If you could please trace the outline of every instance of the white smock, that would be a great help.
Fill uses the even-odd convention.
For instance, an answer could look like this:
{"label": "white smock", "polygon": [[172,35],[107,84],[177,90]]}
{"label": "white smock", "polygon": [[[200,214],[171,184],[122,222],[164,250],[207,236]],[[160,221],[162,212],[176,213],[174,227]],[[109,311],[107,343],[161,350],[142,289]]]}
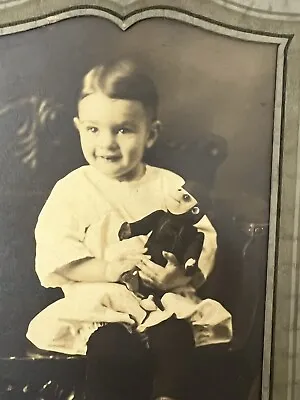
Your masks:
{"label": "white smock", "polygon": [[199,232],[204,232],[203,250],[198,261],[199,273],[195,275],[193,284],[167,293],[161,298],[165,309],[152,311],[144,322],[146,312],[138,305],[136,296],[123,285],[113,282],[88,283],[71,281],[60,274],[60,269],[70,263],[90,257],[110,261],[124,254],[144,248],[147,236],[141,236],[122,241],[117,236],[123,221],[134,222],[157,210],[166,210],[167,196],[171,188],[180,188],[185,180],[170,171],[146,165],[146,173],[138,181],[124,182],[108,179],[91,166],[82,166],[57,182],[39,216],[35,232],[36,242],[36,272],[43,287],[60,287],[65,296],[44,309],[30,322],[26,336],[37,348],[69,354],[86,355],[88,338],[97,329],[107,323],[120,322],[128,326],[133,317],[136,322],[135,330],[146,333],[148,327],[155,325],[174,315],[189,321],[193,329],[196,346],[229,342],[232,338],[232,319],[230,313],[217,301],[210,299],[201,300],[196,294],[196,287],[203,283],[213,269],[217,244],[217,234],[206,215],[195,226]]}

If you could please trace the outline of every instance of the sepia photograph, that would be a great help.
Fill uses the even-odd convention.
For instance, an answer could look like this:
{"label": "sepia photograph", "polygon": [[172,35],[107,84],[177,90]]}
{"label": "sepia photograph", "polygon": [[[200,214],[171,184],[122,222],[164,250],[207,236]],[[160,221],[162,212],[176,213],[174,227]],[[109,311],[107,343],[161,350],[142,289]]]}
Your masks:
{"label": "sepia photograph", "polygon": [[22,31],[0,35],[0,313],[0,399],[57,400],[260,400],[265,348],[269,352],[272,327],[271,315],[266,316],[267,281],[274,275],[275,249],[269,246],[270,210],[277,207],[278,191],[273,178],[278,172],[287,38],[235,30],[200,18],[190,23],[179,13],[148,18],[146,13],[122,30],[113,17],[99,11],[99,16],[74,14]]}

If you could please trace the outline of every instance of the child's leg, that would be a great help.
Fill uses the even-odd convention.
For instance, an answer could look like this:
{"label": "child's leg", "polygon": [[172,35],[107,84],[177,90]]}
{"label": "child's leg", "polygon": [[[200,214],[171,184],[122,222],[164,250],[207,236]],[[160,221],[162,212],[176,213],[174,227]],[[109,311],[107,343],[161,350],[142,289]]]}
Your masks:
{"label": "child's leg", "polygon": [[138,400],[147,398],[147,389],[150,393],[152,381],[151,366],[148,351],[136,333],[130,334],[125,327],[116,323],[107,325],[98,329],[89,339],[87,353],[87,367],[86,374],[87,396],[87,400],[97,400],[101,399],[114,400]]}
{"label": "child's leg", "polygon": [[173,398],[177,400],[184,400],[188,397],[187,393],[190,387],[192,372],[192,358],[194,350],[194,339],[192,329],[189,323],[184,320],[178,320],[173,317],[147,330],[151,352],[154,359],[155,374],[154,385],[154,399],[162,396]]}

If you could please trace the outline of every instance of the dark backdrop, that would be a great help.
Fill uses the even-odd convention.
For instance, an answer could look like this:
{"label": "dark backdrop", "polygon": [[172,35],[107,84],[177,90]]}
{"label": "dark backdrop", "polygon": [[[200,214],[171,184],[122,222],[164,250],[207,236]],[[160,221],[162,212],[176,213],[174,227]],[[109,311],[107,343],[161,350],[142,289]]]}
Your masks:
{"label": "dark backdrop", "polygon": [[[0,38],[0,108],[21,98],[33,95],[50,98],[64,106],[60,125],[43,133],[44,137],[38,139],[58,146],[68,142],[68,151],[59,154],[55,162],[72,169],[78,150],[79,144],[72,126],[72,118],[75,111],[73,100],[82,77],[88,69],[108,56],[129,53],[141,58],[156,81],[161,99],[161,118],[164,124],[163,134],[167,137],[190,137],[210,133],[219,135],[227,139],[229,156],[219,170],[214,190],[217,195],[223,197],[247,194],[268,200],[269,191],[274,98],[276,46],[241,41],[209,32],[178,22],[160,19],[144,21],[136,24],[124,33],[110,21],[92,17],[80,17],[35,30]],[[0,115],[0,144],[1,148],[0,167],[3,172],[11,163],[10,158],[15,156],[12,136],[16,135],[16,119]],[[44,155],[38,167],[43,175],[51,166],[51,159],[48,164]],[[9,179],[13,179],[13,169],[11,165]]]}

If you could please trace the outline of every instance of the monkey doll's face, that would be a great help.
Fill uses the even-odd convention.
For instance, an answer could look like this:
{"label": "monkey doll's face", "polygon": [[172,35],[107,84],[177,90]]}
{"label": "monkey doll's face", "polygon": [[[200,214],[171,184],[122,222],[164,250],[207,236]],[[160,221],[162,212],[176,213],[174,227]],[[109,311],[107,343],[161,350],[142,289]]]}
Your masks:
{"label": "monkey doll's face", "polygon": [[166,202],[167,210],[173,214],[174,214],[178,215],[187,213],[190,210],[193,214],[197,215],[196,214],[200,213],[199,207],[197,205],[197,200],[183,188],[181,187],[176,190],[170,192]]}

